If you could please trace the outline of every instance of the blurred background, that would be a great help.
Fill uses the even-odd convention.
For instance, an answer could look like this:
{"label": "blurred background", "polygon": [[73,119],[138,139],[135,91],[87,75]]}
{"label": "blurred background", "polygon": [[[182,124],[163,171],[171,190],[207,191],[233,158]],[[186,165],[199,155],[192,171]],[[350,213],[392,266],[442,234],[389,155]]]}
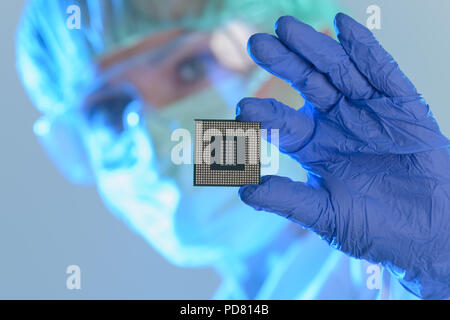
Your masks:
{"label": "blurred background", "polygon": [[[32,127],[39,114],[27,98],[16,74],[14,56],[14,38],[17,24],[25,0],[0,1],[0,38],[3,44],[0,54],[0,86],[2,111],[0,121],[0,299],[209,299],[219,285],[220,279],[212,269],[188,269],[175,267],[167,262],[142,239],[106,210],[93,187],[74,186],[64,179],[49,160],[33,134]],[[424,1],[420,0],[370,0],[339,0],[344,12],[351,14],[360,22],[366,22],[368,15],[365,11],[369,5],[378,5],[381,9],[381,30],[373,31],[387,50],[391,53],[431,106],[444,134],[450,137],[450,109],[447,95],[449,90],[446,77],[450,72],[450,43],[449,0]],[[77,265],[81,267],[82,290],[68,290],[66,286],[66,268],[70,265]]]}

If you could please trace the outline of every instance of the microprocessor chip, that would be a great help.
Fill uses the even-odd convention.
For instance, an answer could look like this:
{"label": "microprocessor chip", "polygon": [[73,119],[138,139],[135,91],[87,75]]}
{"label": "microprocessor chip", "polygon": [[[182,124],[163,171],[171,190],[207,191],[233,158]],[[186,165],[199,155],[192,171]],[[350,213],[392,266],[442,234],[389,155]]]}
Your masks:
{"label": "microprocessor chip", "polygon": [[260,158],[261,132],[261,124],[258,122],[243,122],[231,120],[195,120],[195,145],[194,168],[194,186],[240,186],[250,184],[260,184],[260,180],[261,162]]}

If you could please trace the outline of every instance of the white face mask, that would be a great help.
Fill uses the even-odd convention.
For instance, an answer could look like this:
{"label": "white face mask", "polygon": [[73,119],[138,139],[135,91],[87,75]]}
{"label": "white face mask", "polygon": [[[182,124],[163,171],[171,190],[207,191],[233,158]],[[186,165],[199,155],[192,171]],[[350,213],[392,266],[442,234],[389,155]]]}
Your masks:
{"label": "white face mask", "polygon": [[[207,89],[148,115],[144,123],[128,130],[123,140],[133,141],[134,147],[130,149],[136,161],[128,161],[134,164],[118,169],[110,170],[99,166],[95,169],[99,192],[109,208],[149,242],[153,247],[174,264],[182,266],[196,266],[213,264],[225,256],[238,255],[245,256],[254,252],[269,242],[286,224],[285,220],[275,215],[258,212],[242,203],[238,196],[238,188],[193,187],[193,165],[175,165],[171,160],[171,150],[178,143],[171,141],[172,130],[179,128],[188,129],[193,135],[194,119],[233,119],[235,115],[234,105],[243,97],[241,83],[237,81],[222,81],[220,86]],[[283,156],[280,161],[281,169],[285,163],[290,168],[297,164]],[[234,93],[225,101],[220,91]]]}

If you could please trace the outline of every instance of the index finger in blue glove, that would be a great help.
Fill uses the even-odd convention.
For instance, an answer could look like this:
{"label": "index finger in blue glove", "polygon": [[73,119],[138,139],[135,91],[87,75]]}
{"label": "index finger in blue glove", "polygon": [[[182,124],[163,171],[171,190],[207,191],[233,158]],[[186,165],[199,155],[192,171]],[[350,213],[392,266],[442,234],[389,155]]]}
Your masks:
{"label": "index finger in blue glove", "polygon": [[275,129],[279,129],[279,147],[281,151],[288,153],[296,153],[306,145],[314,131],[315,124],[312,116],[307,114],[306,110],[297,111],[274,99],[244,98],[238,103],[236,113],[236,120],[240,121],[261,122],[262,128],[270,130]]}
{"label": "index finger in blue glove", "polygon": [[357,67],[367,78],[376,89],[390,97],[397,97],[412,96],[417,94],[417,90],[414,86],[399,68],[397,64],[392,57],[379,43],[368,29],[347,15],[340,13],[335,17],[335,26],[338,38],[345,50]]}
{"label": "index finger in blue glove", "polygon": [[330,82],[326,76],[315,69],[312,64],[307,61],[287,48],[274,36],[267,34],[256,34],[249,38],[248,46],[248,50],[251,57],[260,67],[291,84],[293,88],[300,92],[303,97],[310,102],[320,110],[324,111],[328,110],[338,102],[342,95]]}
{"label": "index finger in blue glove", "polygon": [[352,99],[363,99],[372,98],[376,91],[373,87],[355,66],[339,43],[327,35],[316,31],[310,26],[290,16],[284,16],[279,19],[276,24],[276,33],[278,37],[289,49],[310,61],[320,72],[327,74],[333,84],[346,96]]}

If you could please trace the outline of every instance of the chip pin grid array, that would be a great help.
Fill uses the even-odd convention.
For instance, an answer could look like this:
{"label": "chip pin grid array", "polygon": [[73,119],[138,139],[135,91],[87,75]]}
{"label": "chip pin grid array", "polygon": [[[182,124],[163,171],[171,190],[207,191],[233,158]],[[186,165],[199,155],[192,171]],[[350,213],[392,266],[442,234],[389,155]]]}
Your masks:
{"label": "chip pin grid array", "polygon": [[[257,122],[243,122],[232,120],[195,120],[195,144],[194,167],[194,186],[240,186],[250,184],[260,184],[261,162],[260,150],[261,142],[261,123]],[[243,141],[244,148],[238,148]]]}

